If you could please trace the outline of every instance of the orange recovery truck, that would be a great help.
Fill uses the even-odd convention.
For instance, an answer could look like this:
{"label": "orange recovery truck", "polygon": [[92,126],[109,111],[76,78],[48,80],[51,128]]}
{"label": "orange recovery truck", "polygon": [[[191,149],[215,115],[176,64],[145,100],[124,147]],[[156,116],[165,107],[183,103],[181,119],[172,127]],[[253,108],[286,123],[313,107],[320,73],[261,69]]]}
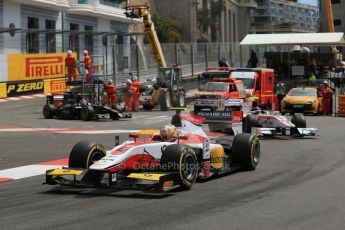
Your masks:
{"label": "orange recovery truck", "polygon": [[243,82],[239,80],[235,80],[228,77],[214,77],[209,81],[208,81],[200,87],[198,92],[196,92],[194,100],[194,111],[196,115],[199,111],[203,111],[207,110],[212,112],[221,111],[225,111],[240,110],[241,103],[243,102],[246,97],[245,89]]}
{"label": "orange recovery truck", "polygon": [[278,108],[278,99],[276,94],[274,94],[274,70],[266,68],[238,68],[230,70],[230,78],[243,81],[247,97],[257,100],[258,104],[261,108],[277,110]]}

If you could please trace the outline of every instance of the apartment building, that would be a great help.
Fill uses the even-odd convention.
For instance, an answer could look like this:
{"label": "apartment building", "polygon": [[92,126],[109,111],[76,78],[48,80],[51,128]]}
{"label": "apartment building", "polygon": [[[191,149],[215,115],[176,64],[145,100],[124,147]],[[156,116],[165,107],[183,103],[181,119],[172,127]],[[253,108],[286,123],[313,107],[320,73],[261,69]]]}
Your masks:
{"label": "apartment building", "polygon": [[308,32],[315,32],[318,30],[319,14],[318,9],[316,6],[298,3],[293,1],[281,0],[257,0],[257,8],[254,10],[252,16],[251,14],[252,22],[251,33],[285,33]]}

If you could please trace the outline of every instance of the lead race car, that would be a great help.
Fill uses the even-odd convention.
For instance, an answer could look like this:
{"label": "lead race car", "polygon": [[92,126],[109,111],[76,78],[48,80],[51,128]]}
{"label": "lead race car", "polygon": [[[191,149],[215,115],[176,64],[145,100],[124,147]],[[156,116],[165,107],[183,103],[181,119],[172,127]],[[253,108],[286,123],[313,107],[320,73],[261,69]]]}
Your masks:
{"label": "lead race car", "polygon": [[201,126],[205,119],[201,117],[187,114],[175,114],[172,119],[171,124],[176,127],[177,133],[174,141],[157,141],[150,135],[157,130],[145,130],[130,134],[131,140],[126,141],[107,152],[101,145],[92,141],[81,141],[74,146],[70,154],[68,167],[50,170],[46,171],[46,184],[52,185],[75,186],[90,186],[114,188],[153,189],[166,192],[177,188],[190,189],[197,179],[206,179],[216,175],[223,174],[241,168],[254,171],[260,160],[260,144],[258,139],[255,135],[247,134],[237,134],[232,141],[223,137],[211,138],[205,133]]}

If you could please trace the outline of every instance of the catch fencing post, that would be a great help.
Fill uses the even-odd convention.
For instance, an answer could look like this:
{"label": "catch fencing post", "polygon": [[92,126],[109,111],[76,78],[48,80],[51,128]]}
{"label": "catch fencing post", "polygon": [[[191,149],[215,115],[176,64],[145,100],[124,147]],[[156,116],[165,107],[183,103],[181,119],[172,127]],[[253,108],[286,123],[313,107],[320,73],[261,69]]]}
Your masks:
{"label": "catch fencing post", "polygon": [[205,43],[205,51],[204,49],[205,55],[205,69],[207,72],[208,66],[208,43]]}
{"label": "catch fencing post", "polygon": [[191,47],[191,66],[192,76],[194,76],[194,46],[192,42]]}

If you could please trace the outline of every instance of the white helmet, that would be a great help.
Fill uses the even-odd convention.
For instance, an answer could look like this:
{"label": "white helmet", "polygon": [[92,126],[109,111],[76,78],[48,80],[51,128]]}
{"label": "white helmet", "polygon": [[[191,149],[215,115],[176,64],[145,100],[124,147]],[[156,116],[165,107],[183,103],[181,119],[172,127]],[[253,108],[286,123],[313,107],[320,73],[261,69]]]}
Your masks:
{"label": "white helmet", "polygon": [[138,79],[135,75],[133,78],[133,81],[137,81]]}
{"label": "white helmet", "polygon": [[130,84],[131,86],[132,82],[130,79],[127,79],[126,82],[126,84]]}
{"label": "white helmet", "polygon": [[175,138],[177,134],[176,128],[175,126],[170,124],[171,125],[165,125],[165,127],[160,130],[160,137],[161,137],[163,141],[173,141]]}
{"label": "white helmet", "polygon": [[324,80],[326,81],[323,81],[323,84],[327,84],[328,86],[328,81]]}
{"label": "white helmet", "polygon": [[84,55],[87,55],[88,53],[87,49],[86,51],[85,49],[83,52]]}
{"label": "white helmet", "polygon": [[71,56],[73,52],[70,50],[68,50],[67,53],[68,56]]}

